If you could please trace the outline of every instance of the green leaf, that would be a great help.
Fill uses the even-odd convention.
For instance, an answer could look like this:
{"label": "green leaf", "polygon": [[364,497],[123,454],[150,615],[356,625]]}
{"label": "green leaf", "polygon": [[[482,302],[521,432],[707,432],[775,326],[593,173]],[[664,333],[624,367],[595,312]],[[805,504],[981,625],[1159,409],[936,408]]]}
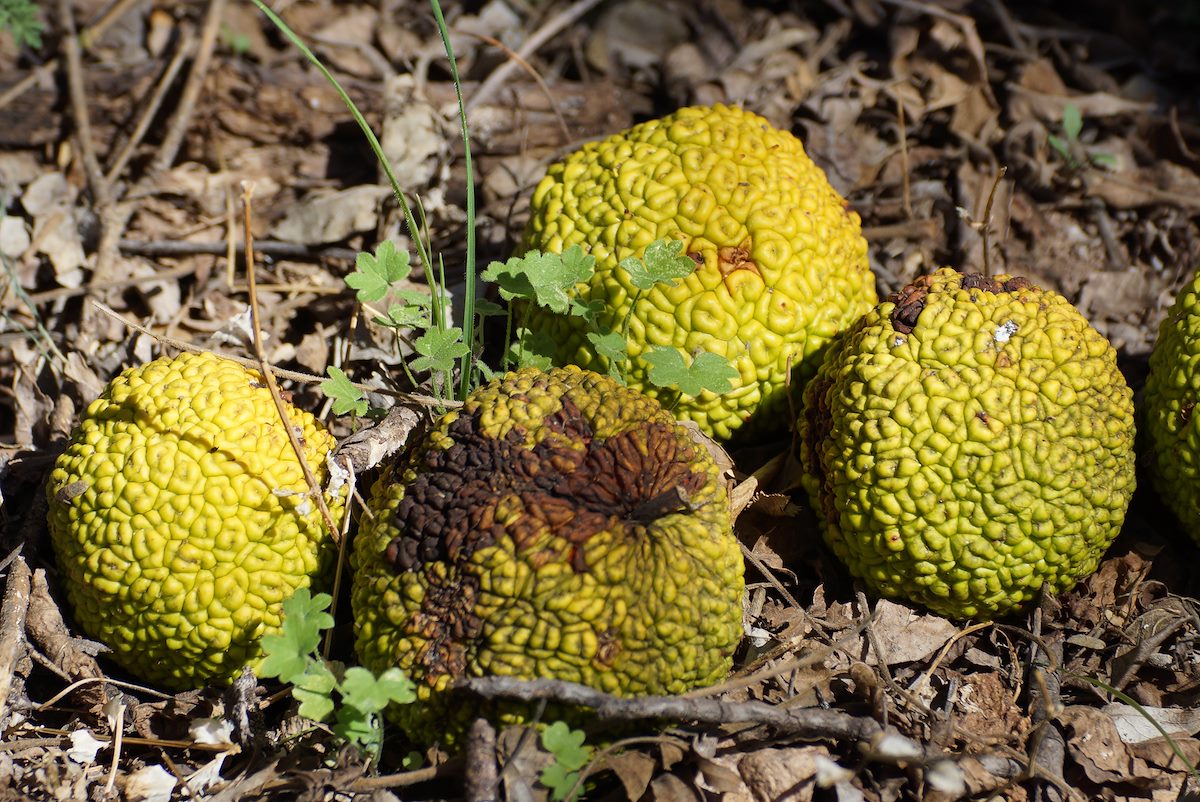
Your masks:
{"label": "green leaf", "polygon": [[590,758],[591,748],[584,745],[585,733],[579,730],[573,730],[564,721],[555,721],[544,729],[541,734],[542,746],[555,757],[556,763],[569,770],[577,770],[586,765]]}
{"label": "green leaf", "polygon": [[1073,142],[1077,140],[1082,129],[1082,118],[1079,108],[1073,104],[1069,103],[1064,106],[1062,114],[1062,129],[1069,142]]}
{"label": "green leaf", "polygon": [[1071,160],[1070,148],[1067,142],[1061,138],[1054,135],[1048,135],[1048,141],[1054,151],[1062,158],[1067,161]]}
{"label": "green leaf", "polygon": [[377,677],[369,670],[360,666],[356,666],[347,669],[338,689],[347,704],[367,713],[382,711],[391,702],[406,704],[416,700],[413,684],[400,669],[393,667]]}
{"label": "green leaf", "polygon": [[422,371],[426,370],[448,372],[452,370],[456,359],[468,353],[470,349],[468,345],[462,341],[463,330],[458,327],[449,327],[442,330],[433,329],[415,339],[413,345],[420,356],[413,360],[410,367],[415,371]]}
{"label": "green leaf", "polygon": [[1097,153],[1090,156],[1091,162],[1097,166],[1111,169],[1117,166],[1118,161],[1115,155],[1110,153]]}
{"label": "green leaf", "polygon": [[568,314],[582,318],[595,328],[598,324],[598,319],[600,314],[605,310],[606,306],[605,301],[597,299],[589,300],[585,302],[577,297],[573,296],[569,298]]}
{"label": "green leaf", "polygon": [[509,349],[509,360],[519,368],[534,367],[544,370],[548,369],[553,364],[553,356],[557,348],[557,344],[551,336],[543,331],[534,332],[526,328],[519,328],[514,340]]}
{"label": "green leaf", "polygon": [[594,257],[584,253],[580,246],[575,245],[562,254],[532,250],[521,257],[510,258],[506,263],[492,262],[481,275],[483,279],[497,284],[502,298],[509,300],[516,298],[527,299],[560,314],[568,311],[568,295],[575,285],[588,280],[594,272]]}
{"label": "green leaf", "polygon": [[690,366],[686,365],[680,349],[656,345],[641,356],[650,366],[648,378],[655,385],[661,387],[676,387],[684,395],[697,396],[705,390],[718,394],[727,392],[733,387],[730,380],[739,374],[726,358],[704,350],[694,358]]}
{"label": "green leaf", "polygon": [[298,714],[317,722],[323,721],[333,712],[334,702],[331,695],[336,685],[336,678],[324,663],[316,659],[311,659],[304,675],[294,679],[292,695],[299,702]]}
{"label": "green leaf", "polygon": [[393,241],[385,240],[378,245],[374,255],[363,252],[357,255],[355,272],[347,275],[343,281],[351,288],[357,290],[357,299],[362,302],[374,302],[383,298],[392,284],[399,282],[411,273],[410,257],[406,251],[398,251]]}
{"label": "green leaf", "polygon": [[579,775],[579,771],[570,771],[558,763],[554,763],[544,768],[540,777],[541,784],[549,790],[552,799],[567,802],[576,798],[579,794],[571,795],[571,791],[575,788]]}
{"label": "green leaf", "polygon": [[345,703],[338,708],[334,730],[335,734],[353,744],[361,746],[376,755],[382,743],[382,731],[378,718],[375,714],[359,709],[349,703]]}
{"label": "green leaf", "polygon": [[682,252],[684,241],[675,239],[661,239],[653,242],[645,248],[642,258],[630,257],[620,262],[620,267],[628,273],[632,284],[640,290],[648,290],[657,283],[663,283],[670,287],[677,284],[678,280],[694,273],[698,264]]}
{"label": "green leaf", "polygon": [[351,413],[357,416],[362,416],[366,414],[369,406],[364,393],[352,383],[344,371],[334,366],[328,366],[326,372],[330,378],[322,382],[320,386],[325,395],[334,402],[332,407],[334,415],[342,415]]}
{"label": "green leaf", "polygon": [[277,677],[283,682],[291,682],[306,671],[308,663],[308,655],[315,650],[320,640],[322,630],[333,626],[334,620],[326,611],[331,602],[331,595],[322,592],[313,596],[308,588],[300,588],[281,605],[284,617],[280,633],[263,637],[261,642],[265,657],[258,669],[258,676],[262,678]]}
{"label": "green leaf", "polygon": [[37,5],[27,0],[0,0],[0,30],[10,30],[18,47],[23,44],[35,49],[42,47],[41,33],[44,28],[44,24],[37,16]]}
{"label": "green leaf", "polygon": [[596,353],[608,360],[612,364],[624,362],[627,357],[627,342],[619,333],[611,332],[602,335],[594,332],[586,333],[586,338],[592,346]]}
{"label": "green leaf", "polygon": [[281,682],[288,683],[304,673],[307,663],[307,652],[294,652],[294,643],[284,635],[267,635],[262,637],[261,644],[265,656],[258,666],[255,674],[261,679],[278,678]]}
{"label": "green leaf", "polygon": [[491,301],[484,298],[477,298],[475,305],[475,313],[478,317],[483,318],[502,315],[505,313],[505,309],[499,305]]}
{"label": "green leaf", "polygon": [[502,299],[510,301],[516,298],[533,300],[534,292],[527,275],[522,271],[523,261],[520,257],[512,257],[505,262],[493,261],[481,272],[481,279],[497,285],[499,293]]}
{"label": "green leaf", "polygon": [[417,306],[396,304],[389,307],[386,318],[376,318],[377,323],[399,329],[420,328],[428,327],[430,323],[430,317],[426,310]]}

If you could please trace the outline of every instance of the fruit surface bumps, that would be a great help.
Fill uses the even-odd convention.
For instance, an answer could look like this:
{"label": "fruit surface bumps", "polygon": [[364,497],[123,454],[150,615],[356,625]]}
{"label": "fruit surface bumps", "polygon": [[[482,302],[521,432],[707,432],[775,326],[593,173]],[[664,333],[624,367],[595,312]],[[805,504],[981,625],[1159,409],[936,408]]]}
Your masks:
{"label": "fruit surface bumps", "polygon": [[[588,283],[575,286],[579,300],[603,302],[598,323],[609,331],[621,331],[627,317],[630,364],[624,366],[628,385],[657,397],[661,391],[647,380],[648,363],[638,358],[649,346],[676,346],[691,358],[702,350],[725,356],[739,372],[729,393],[683,397],[674,411],[718,439],[727,440],[744,427],[749,431],[785,430],[789,424],[785,384],[791,370],[798,384],[812,376],[823,346],[878,300],[859,220],[804,151],[801,141],[789,132],[773,128],[764,118],[735,107],[689,107],[582,148],[550,168],[534,192],[524,242],[526,250],[561,252],[577,243],[596,258],[596,271]],[[652,241],[667,238],[683,240],[683,251],[699,264],[695,272],[672,288],[659,284],[639,296],[619,261],[640,254]],[[555,315],[542,308],[530,310],[529,328],[558,344],[553,359],[605,372],[607,365],[585,338],[592,329],[580,318]]]}
{"label": "fruit surface bumps", "polygon": [[1121,527],[1135,485],[1133,395],[1117,367],[1113,348],[1064,297],[1011,276],[986,277],[942,269],[903,288],[859,321],[834,343],[822,368],[806,390],[797,439],[808,493],[823,522],[826,541],[854,575],[877,594],[910,599],[951,618],[990,618],[1021,608],[1045,587],[1052,593],[1067,589],[1092,570]]}
{"label": "fruit surface bumps", "polygon": [[731,527],[727,490],[711,457],[655,401],[597,374],[571,366],[543,372],[532,369],[511,373],[473,392],[463,407],[446,415],[409,456],[391,466],[376,484],[352,557],[356,646],[361,663],[378,672],[397,665],[417,683],[419,703],[393,707],[395,717],[415,740],[452,739],[472,715],[462,697],[451,704],[444,689],[457,678],[488,675],[569,680],[621,695],[677,693],[724,678],[741,635],[742,557]]}
{"label": "fruit surface bumps", "polygon": [[[114,379],[85,412],[65,452],[58,459],[48,482],[49,527],[63,583],[77,622],[89,636],[112,648],[112,659],[138,677],[173,689],[228,681],[259,656],[259,639],[281,626],[281,603],[297,589],[321,581],[331,564],[332,543],[271,396],[259,373],[212,354],[184,354],[128,369]],[[311,415],[286,404],[291,424],[304,447],[306,460],[321,482],[326,475],[325,458],[335,441]],[[328,498],[335,520],[341,515],[341,500]]]}
{"label": "fruit surface bumps", "polygon": [[1150,358],[1149,371],[1143,397],[1143,418],[1146,444],[1153,482],[1161,497],[1193,539],[1200,543],[1200,419],[1195,408],[1200,396],[1200,273],[1196,273],[1181,290],[1160,326],[1157,340]]}

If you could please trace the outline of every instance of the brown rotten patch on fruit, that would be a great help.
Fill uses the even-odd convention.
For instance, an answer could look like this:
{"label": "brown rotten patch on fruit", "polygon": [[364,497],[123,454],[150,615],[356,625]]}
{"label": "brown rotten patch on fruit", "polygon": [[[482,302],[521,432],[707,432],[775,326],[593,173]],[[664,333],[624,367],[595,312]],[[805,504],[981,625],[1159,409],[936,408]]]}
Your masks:
{"label": "brown rotten patch on fruit", "polygon": [[449,449],[427,452],[424,467],[395,511],[394,522],[400,534],[389,543],[386,554],[398,571],[417,569],[428,562],[468,560],[477,549],[494,544],[507,533],[519,552],[532,549],[547,536],[571,544],[571,563],[575,571],[586,571],[580,546],[598,532],[629,528],[634,537],[657,517],[687,511],[687,499],[701,487],[707,478],[690,467],[696,457],[696,448],[675,438],[672,426],[654,422],[600,440],[580,409],[569,399],[543,423],[548,436],[529,450],[515,428],[498,440],[482,430],[481,414],[458,417],[447,430],[454,443]]}
{"label": "brown rotten patch on fruit", "polygon": [[[918,317],[925,306],[926,297],[933,282],[933,276],[926,275],[917,278],[912,282],[888,296],[887,300],[895,305],[891,315],[892,326],[898,333],[909,334],[915,328]],[[1023,277],[1004,277],[1000,280],[976,273],[962,273],[960,287],[965,290],[977,289],[991,293],[1012,293],[1033,286],[1029,280]]]}
{"label": "brown rotten patch on fruit", "polygon": [[357,648],[363,664],[377,671],[398,665],[419,684],[421,703],[394,711],[398,721],[415,739],[456,738],[468,716],[481,712],[511,719],[524,716],[519,709],[472,711],[446,702],[447,687],[457,678],[490,674],[566,679],[616,693],[675,693],[722,678],[741,634],[742,563],[731,527],[726,489],[712,460],[656,401],[595,373],[565,368],[515,372],[474,392],[461,409],[447,415],[404,460],[392,466],[378,482],[354,552]]}

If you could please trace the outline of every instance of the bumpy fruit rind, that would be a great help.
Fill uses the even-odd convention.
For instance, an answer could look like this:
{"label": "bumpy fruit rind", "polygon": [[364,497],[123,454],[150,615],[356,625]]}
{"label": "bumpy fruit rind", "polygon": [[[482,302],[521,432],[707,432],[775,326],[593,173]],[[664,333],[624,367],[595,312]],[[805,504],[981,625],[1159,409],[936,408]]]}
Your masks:
{"label": "bumpy fruit rind", "polygon": [[1008,275],[989,278],[942,269],[893,295],[836,340],[816,378],[807,386],[797,437],[806,488],[823,522],[826,541],[854,575],[880,595],[910,599],[951,618],[992,618],[1020,608],[1045,588],[1059,593],[1092,571],[1121,527],[1135,485],[1133,395],[1117,367],[1113,348],[1064,297]]}
{"label": "bumpy fruit rind", "polygon": [[1200,418],[1195,409],[1200,397],[1200,271],[1180,291],[1160,326],[1157,340],[1151,355],[1142,404],[1143,424],[1152,481],[1160,496],[1193,539],[1200,544]]}
{"label": "bumpy fruit rind", "polygon": [[[187,688],[228,681],[260,657],[259,639],[281,627],[283,601],[298,588],[322,582],[331,564],[332,542],[261,374],[210,354],[184,354],[128,369],[114,379],[86,411],[65,452],[58,458],[48,485],[50,533],[68,600],[83,631],[112,648],[111,658],[134,675],[169,688]],[[326,474],[325,456],[334,446],[333,438],[310,414],[287,405],[290,422],[304,446],[305,459],[322,482]],[[339,496],[326,498],[337,520],[344,508]]]}
{"label": "bumpy fruit rind", "polygon": [[[656,397],[663,392],[648,380],[649,364],[639,358],[650,346],[674,346],[691,356],[705,350],[726,357],[738,371],[730,392],[683,397],[673,411],[721,441],[787,428],[786,382],[798,385],[810,378],[829,339],[877,303],[859,218],[831,186],[795,136],[742,109],[719,105],[711,107],[689,107],[582,148],[551,168],[533,193],[524,247],[560,253],[577,243],[596,258],[596,271],[588,283],[575,287],[579,300],[602,302],[598,323],[604,329],[620,332],[627,318],[629,360],[623,368],[628,385]],[[672,287],[660,284],[640,295],[619,263],[663,237],[683,240],[683,251],[699,263],[696,272]],[[557,315],[540,308],[530,310],[529,329],[556,342],[555,363],[572,363],[604,372],[608,365],[587,340],[591,328],[582,318]]]}
{"label": "bumpy fruit rind", "polygon": [[726,489],[712,459],[656,402],[609,379],[571,366],[546,372],[529,369],[511,373],[474,392],[463,407],[446,415],[409,456],[388,469],[376,484],[352,557],[357,656],[376,672],[398,665],[418,684],[418,703],[392,708],[394,716],[413,739],[454,741],[474,712],[448,699],[447,687],[458,677],[493,675],[575,681],[620,695],[676,693],[724,678],[741,635],[742,559],[732,530]]}

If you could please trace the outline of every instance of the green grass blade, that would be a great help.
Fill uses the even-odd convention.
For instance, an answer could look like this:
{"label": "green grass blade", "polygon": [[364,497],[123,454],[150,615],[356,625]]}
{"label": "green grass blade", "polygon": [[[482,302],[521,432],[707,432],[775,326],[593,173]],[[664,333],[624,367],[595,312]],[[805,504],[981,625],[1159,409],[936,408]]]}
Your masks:
{"label": "green grass blade", "polygon": [[338,81],[304,42],[282,19],[261,0],[251,0],[285,36],[321,73],[335,90],[360,127],[389,180],[396,198],[401,208],[422,265],[428,271],[431,267],[429,252],[417,226],[409,204],[390,164],[377,138],[356,105]]}
{"label": "green grass blade", "polygon": [[464,400],[470,389],[473,372],[476,280],[475,259],[475,204],[473,170],[468,123],[457,64],[439,0],[429,0],[442,38],[456,92],[461,130],[464,147],[464,158],[466,178],[466,218],[465,297],[463,316],[464,341],[472,349],[461,358],[459,400]]}

